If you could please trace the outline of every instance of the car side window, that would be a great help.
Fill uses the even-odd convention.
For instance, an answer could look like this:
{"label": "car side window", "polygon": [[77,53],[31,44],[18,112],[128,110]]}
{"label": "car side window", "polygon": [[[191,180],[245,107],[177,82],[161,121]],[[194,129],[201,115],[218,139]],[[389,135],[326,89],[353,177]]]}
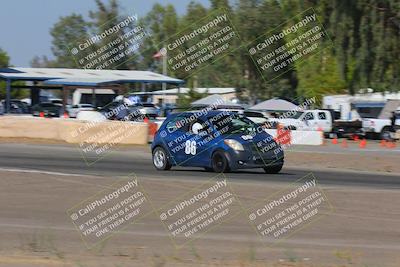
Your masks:
{"label": "car side window", "polygon": [[314,120],[314,116],[312,112],[307,112],[304,117],[304,120]]}
{"label": "car side window", "polygon": [[189,130],[189,127],[188,118],[184,116],[177,116],[168,122],[166,127],[169,132],[181,131],[185,131],[185,132]]}
{"label": "car side window", "polygon": [[326,117],[326,113],[324,112],[318,112],[318,116],[320,120],[326,120],[327,118]]}

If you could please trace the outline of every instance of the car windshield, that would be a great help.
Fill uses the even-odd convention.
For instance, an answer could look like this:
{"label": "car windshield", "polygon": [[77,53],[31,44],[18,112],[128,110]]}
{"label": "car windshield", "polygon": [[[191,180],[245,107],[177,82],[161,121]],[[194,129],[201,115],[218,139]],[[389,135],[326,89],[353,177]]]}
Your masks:
{"label": "car windshield", "polygon": [[214,118],[209,118],[211,122],[212,122],[218,132],[219,131],[222,135],[237,134],[253,134],[256,130],[256,124],[247,118],[241,115],[233,114],[229,114],[231,115],[226,115],[218,117],[218,119],[214,120],[212,119]]}
{"label": "car windshield", "polygon": [[155,107],[155,105],[151,103],[142,103],[142,106],[145,107]]}
{"label": "car windshield", "polygon": [[[300,117],[304,112],[295,112],[294,114],[290,114],[291,115],[286,118],[295,119],[299,119]],[[289,115],[289,113],[287,114]]]}

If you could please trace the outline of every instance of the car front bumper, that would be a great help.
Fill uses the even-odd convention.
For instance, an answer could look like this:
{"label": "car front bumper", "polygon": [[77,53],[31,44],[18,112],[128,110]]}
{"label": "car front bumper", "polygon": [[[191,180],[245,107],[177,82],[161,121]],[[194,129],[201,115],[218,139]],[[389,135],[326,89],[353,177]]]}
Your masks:
{"label": "car front bumper", "polygon": [[237,169],[256,168],[264,168],[276,166],[283,165],[284,161],[284,154],[282,148],[279,147],[278,150],[270,151],[263,153],[255,149],[246,149],[243,151],[230,150],[226,153],[228,158],[230,168],[233,170]]}

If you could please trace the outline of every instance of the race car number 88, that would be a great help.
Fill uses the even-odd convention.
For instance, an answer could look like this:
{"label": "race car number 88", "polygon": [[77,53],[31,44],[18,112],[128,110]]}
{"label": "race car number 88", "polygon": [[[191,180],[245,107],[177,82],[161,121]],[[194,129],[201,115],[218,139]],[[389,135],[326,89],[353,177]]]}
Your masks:
{"label": "race car number 88", "polygon": [[195,155],[196,153],[196,141],[192,141],[188,140],[185,143],[185,154],[190,154]]}

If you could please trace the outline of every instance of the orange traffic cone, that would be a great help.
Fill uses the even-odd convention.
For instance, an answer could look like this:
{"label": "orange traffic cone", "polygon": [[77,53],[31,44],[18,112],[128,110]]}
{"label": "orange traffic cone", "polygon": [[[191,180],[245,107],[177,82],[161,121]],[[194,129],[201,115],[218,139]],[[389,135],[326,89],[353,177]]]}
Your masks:
{"label": "orange traffic cone", "polygon": [[387,142],[386,145],[387,148],[395,148],[396,146],[395,142]]}
{"label": "orange traffic cone", "polygon": [[39,117],[44,118],[45,116],[44,117],[44,112],[42,110],[39,114]]}
{"label": "orange traffic cone", "polygon": [[69,116],[67,112],[64,112],[63,117],[65,118],[69,118]]}
{"label": "orange traffic cone", "polygon": [[343,139],[341,147],[345,148],[349,147],[348,146],[346,139]]}
{"label": "orange traffic cone", "polygon": [[380,146],[382,147],[386,147],[386,145],[387,141],[383,139],[380,141]]}
{"label": "orange traffic cone", "polygon": [[358,135],[354,135],[353,138],[354,141],[359,141],[359,136]]}
{"label": "orange traffic cone", "polygon": [[338,140],[335,136],[332,140],[332,144],[336,144],[334,145],[338,144]]}
{"label": "orange traffic cone", "polygon": [[359,144],[359,148],[365,148],[367,144],[367,143],[366,139],[362,139],[360,143]]}
{"label": "orange traffic cone", "polygon": [[149,118],[147,117],[145,117],[143,121],[146,123],[149,123]]}

